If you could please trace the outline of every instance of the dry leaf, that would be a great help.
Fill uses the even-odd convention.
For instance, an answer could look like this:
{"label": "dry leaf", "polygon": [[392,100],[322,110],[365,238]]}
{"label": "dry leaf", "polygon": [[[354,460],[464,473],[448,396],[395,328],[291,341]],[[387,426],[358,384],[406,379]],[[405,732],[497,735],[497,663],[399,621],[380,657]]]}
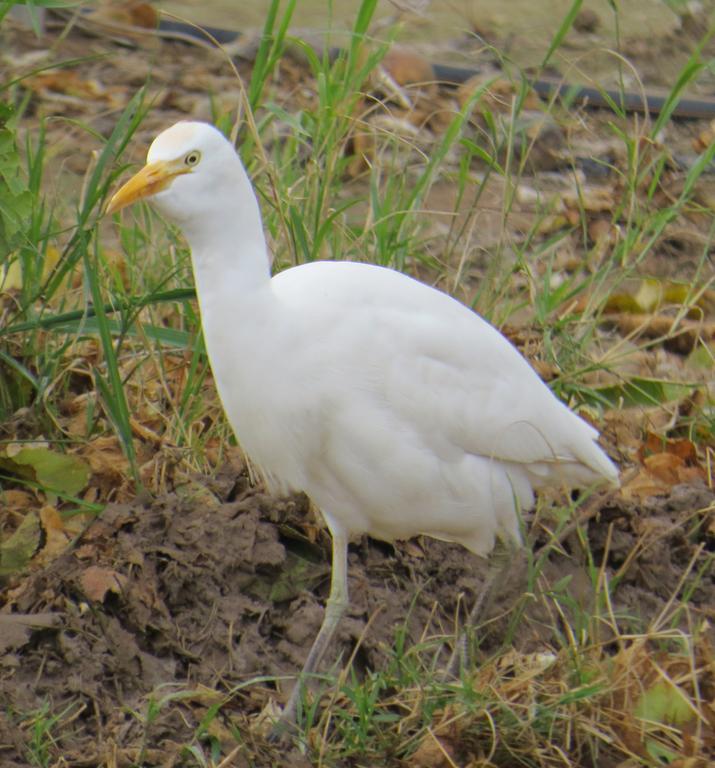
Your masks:
{"label": "dry leaf", "polygon": [[657,454],[662,452],[666,452],[680,457],[683,461],[694,465],[698,463],[697,449],[694,443],[687,439],[666,439],[652,432],[648,432],[638,452],[639,459],[642,461],[650,454]]}
{"label": "dry leaf", "polygon": [[[476,108],[481,115],[487,112],[498,113],[511,113],[512,104],[518,90],[522,88],[521,82],[519,84],[502,77],[494,78],[494,72],[485,72],[473,76],[458,87],[456,94],[460,107],[463,108],[475,95],[479,90],[484,89],[476,104]],[[542,112],[544,105],[537,93],[530,89],[523,102],[522,107],[524,111],[533,111]]]}
{"label": "dry leaf", "polygon": [[708,342],[715,339],[715,322],[705,323],[682,319],[676,322],[676,318],[665,315],[655,315],[639,314],[640,310],[632,297],[620,293],[610,298],[606,311],[613,313],[617,306],[622,311],[604,316],[604,325],[615,326],[622,335],[637,338],[660,339],[666,349],[678,354],[687,355],[702,341]]}
{"label": "dry leaf", "polygon": [[113,22],[120,24],[139,27],[152,30],[158,26],[158,13],[149,3],[133,1],[117,3],[105,3],[90,12],[91,21],[108,23]]}
{"label": "dry leaf", "polygon": [[44,544],[36,557],[34,562],[38,562],[44,564],[53,559],[64,552],[71,543],[73,539],[73,535],[66,531],[63,519],[57,509],[54,506],[46,505],[41,508],[39,515],[44,534]]}
{"label": "dry leaf", "polygon": [[47,629],[57,626],[60,621],[60,615],[53,613],[39,613],[35,614],[0,614],[0,653],[4,653],[9,649],[23,647],[29,640],[34,629]]}
{"label": "dry leaf", "polygon": [[50,98],[56,94],[70,96],[81,99],[95,100],[104,97],[105,89],[95,80],[81,78],[77,71],[66,69],[48,71],[26,79],[23,83],[44,98]]}
{"label": "dry leaf", "polygon": [[715,140],[715,120],[713,120],[705,130],[701,131],[693,141],[692,144],[696,152],[705,152]]}
{"label": "dry leaf", "polygon": [[459,742],[454,722],[447,735],[439,732],[444,729],[438,727],[433,730],[428,731],[407,764],[411,768],[452,768],[457,764],[455,755],[456,747]]}
{"label": "dry leaf", "polygon": [[635,476],[622,489],[624,498],[642,500],[655,496],[668,494],[673,486],[686,483],[704,481],[706,477],[705,469],[700,465],[696,447],[689,439],[665,439],[649,431],[639,448],[637,455],[643,466]]}
{"label": "dry leaf", "polygon": [[93,601],[100,602],[104,601],[108,592],[120,595],[127,582],[127,577],[114,570],[104,568],[97,566],[90,566],[81,574],[81,587],[87,598]]}
{"label": "dry leaf", "polygon": [[410,557],[420,559],[425,559],[425,553],[423,548],[420,544],[418,540],[407,540],[402,543],[403,549]]}
{"label": "dry leaf", "polygon": [[159,448],[163,445],[163,437],[155,432],[137,419],[130,416],[130,424],[133,434],[137,437]]}
{"label": "dry leaf", "polygon": [[629,482],[622,487],[621,492],[622,497],[627,500],[645,500],[656,496],[667,495],[670,491],[671,485],[663,482],[657,479],[646,470],[640,470]]}
{"label": "dry leaf", "polygon": [[415,51],[412,47],[408,48],[400,45],[393,45],[381,60],[381,65],[398,85],[431,84],[436,86],[433,66],[429,60]]}
{"label": "dry leaf", "polygon": [[591,241],[595,243],[603,243],[612,245],[616,243],[620,237],[621,233],[619,227],[607,218],[594,218],[588,222],[588,234]]}
{"label": "dry leaf", "polygon": [[13,489],[0,490],[0,507],[7,512],[23,512],[37,505],[36,497],[28,491],[21,489]]}
{"label": "dry leaf", "polygon": [[612,187],[581,187],[577,190],[563,192],[562,199],[567,210],[572,210],[577,212],[582,211],[600,213],[613,211],[615,206],[614,193]]}
{"label": "dry leaf", "polygon": [[129,465],[118,440],[115,436],[106,436],[95,439],[81,449],[81,456],[89,463],[92,473],[92,484],[116,486],[117,482],[122,480],[128,475]]}

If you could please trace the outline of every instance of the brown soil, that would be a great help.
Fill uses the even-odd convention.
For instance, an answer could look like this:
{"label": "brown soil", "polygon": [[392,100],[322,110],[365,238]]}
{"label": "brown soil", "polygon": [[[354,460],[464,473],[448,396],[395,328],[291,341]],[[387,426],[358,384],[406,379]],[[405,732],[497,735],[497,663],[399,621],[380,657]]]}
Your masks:
{"label": "brown soil", "polygon": [[[306,498],[276,501],[227,474],[200,482],[214,487],[197,502],[178,493],[109,507],[69,551],[19,583],[8,595],[13,617],[25,616],[29,629],[15,638],[5,638],[0,659],[0,696],[7,710],[0,722],[3,767],[26,766],[27,732],[16,727],[17,716],[50,703],[52,712],[76,712],[74,721],[60,731],[56,749],[71,766],[105,765],[112,749],[120,765],[131,765],[144,743],[152,746],[144,765],[183,765],[177,751],[190,742],[210,701],[208,689],[230,693],[231,701],[222,710],[250,741],[252,724],[270,699],[283,700],[286,687],[268,679],[240,688],[258,675],[290,679],[301,665],[320,624],[329,575],[329,544],[324,533],[312,544],[301,531],[314,529]],[[385,667],[398,631],[406,630],[409,646],[431,637],[433,654],[460,614],[459,597],[469,606],[484,581],[487,563],[456,546],[426,539],[394,547],[367,539],[350,550],[351,607],[338,632],[337,651],[345,661],[360,645],[352,666],[358,672]],[[623,618],[622,631],[642,632],[678,590],[683,573],[695,556],[696,568],[704,562],[696,547],[713,547],[712,527],[715,494],[705,487],[676,486],[669,497],[636,507],[609,503],[587,526],[590,549],[612,579],[639,540],[646,545],[627,568],[612,595],[613,613]],[[509,618],[526,586],[525,569],[513,568],[509,579],[497,581],[479,638],[481,655],[498,649]],[[539,589],[545,592],[565,576],[571,576],[570,595],[578,602],[592,600],[591,581],[576,538],[565,541],[566,555],[551,557]],[[522,650],[542,650],[554,637],[538,598],[527,612],[513,641]],[[711,572],[699,582],[681,625],[714,615],[715,581]],[[177,691],[190,692],[183,707],[166,707],[147,725],[149,703]],[[257,764],[284,765],[279,756],[257,737]]]}

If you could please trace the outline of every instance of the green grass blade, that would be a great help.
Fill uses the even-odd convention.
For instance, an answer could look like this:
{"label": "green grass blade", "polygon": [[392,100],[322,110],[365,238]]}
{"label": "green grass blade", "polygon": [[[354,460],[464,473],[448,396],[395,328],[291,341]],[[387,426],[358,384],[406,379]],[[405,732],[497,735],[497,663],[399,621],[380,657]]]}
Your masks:
{"label": "green grass blade", "polygon": [[[97,306],[91,306],[81,310],[74,310],[54,315],[43,315],[28,321],[18,323],[0,328],[0,337],[41,329],[46,330],[61,328],[65,330],[73,330],[77,332],[82,328],[84,322],[96,316]],[[147,306],[170,302],[185,301],[196,299],[195,288],[181,288],[158,292],[153,292],[145,296],[112,303],[102,303],[101,311],[105,316],[118,312],[133,312]]]}
{"label": "green grass blade", "polygon": [[98,369],[94,369],[94,380],[102,398],[109,417],[119,438],[130,465],[135,481],[139,484],[139,475],[133,443],[129,409],[119,368],[118,355],[119,345],[115,348],[107,315],[104,311],[104,303],[100,283],[100,270],[98,249],[95,245],[94,259],[90,259],[88,251],[84,251],[83,258],[85,276],[96,312],[95,317],[99,336],[107,368],[106,380]]}
{"label": "green grass blade", "polygon": [[582,6],[583,0],[574,0],[572,4],[551,41],[548,50],[541,63],[541,69],[546,67],[550,61],[553,55],[560,46],[571,28]]}
{"label": "green grass blade", "polygon": [[275,30],[278,13],[281,4],[280,0],[272,0],[267,12],[260,43],[254,61],[252,74],[248,89],[248,101],[252,111],[256,110],[260,102],[267,79],[282,53],[286,35],[295,7],[296,0],[289,0],[287,7],[279,23],[278,29]]}
{"label": "green grass blade", "polygon": [[653,137],[657,136],[670,119],[687,86],[693,83],[705,66],[701,60],[701,52],[702,48],[713,33],[711,31],[698,46],[690,57],[681,71],[654,123],[651,133]]}

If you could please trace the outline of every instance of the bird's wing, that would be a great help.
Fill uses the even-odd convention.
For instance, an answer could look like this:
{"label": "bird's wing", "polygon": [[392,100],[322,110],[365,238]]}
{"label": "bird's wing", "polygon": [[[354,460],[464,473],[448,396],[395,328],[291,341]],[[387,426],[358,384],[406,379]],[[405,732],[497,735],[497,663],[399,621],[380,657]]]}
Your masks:
{"label": "bird's wing", "polygon": [[427,314],[392,313],[389,322],[393,329],[401,328],[402,344],[394,354],[386,371],[385,392],[392,407],[413,423],[420,424],[425,437],[432,440],[438,450],[447,451],[456,448],[469,453],[521,464],[551,464],[586,461],[597,433],[557,400],[524,359],[501,334],[475,315],[465,318],[461,312],[442,312],[439,316]]}
{"label": "bird's wing", "polygon": [[312,300],[331,308],[333,320],[331,332],[340,337],[328,346],[345,359],[339,370],[351,369],[350,378],[381,401],[375,403],[417,431],[428,448],[447,460],[463,452],[528,466],[536,479],[553,480],[553,475],[580,485],[604,477],[615,480],[615,468],[595,443],[598,433],[558,400],[516,349],[491,325],[451,297],[395,272],[371,266],[344,263],[313,271],[309,292]]}

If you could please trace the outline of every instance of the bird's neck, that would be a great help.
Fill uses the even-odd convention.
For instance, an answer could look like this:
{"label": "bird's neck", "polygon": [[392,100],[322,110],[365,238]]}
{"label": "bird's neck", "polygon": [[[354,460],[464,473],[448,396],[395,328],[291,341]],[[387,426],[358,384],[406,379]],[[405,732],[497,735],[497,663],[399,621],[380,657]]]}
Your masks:
{"label": "bird's neck", "polygon": [[250,234],[237,230],[227,239],[228,232],[224,232],[223,236],[214,238],[202,236],[198,238],[189,240],[191,250],[194,274],[198,293],[206,297],[229,296],[235,301],[240,301],[241,296],[252,294],[269,285],[270,281],[270,269],[265,240],[262,232]]}
{"label": "bird's neck", "polygon": [[259,207],[253,192],[248,185],[248,194],[237,194],[235,189],[228,191],[223,198],[227,203],[220,210],[204,209],[200,219],[182,222],[182,229],[190,246],[195,278],[199,294],[207,299],[229,296],[234,303],[270,284],[270,262]]}

